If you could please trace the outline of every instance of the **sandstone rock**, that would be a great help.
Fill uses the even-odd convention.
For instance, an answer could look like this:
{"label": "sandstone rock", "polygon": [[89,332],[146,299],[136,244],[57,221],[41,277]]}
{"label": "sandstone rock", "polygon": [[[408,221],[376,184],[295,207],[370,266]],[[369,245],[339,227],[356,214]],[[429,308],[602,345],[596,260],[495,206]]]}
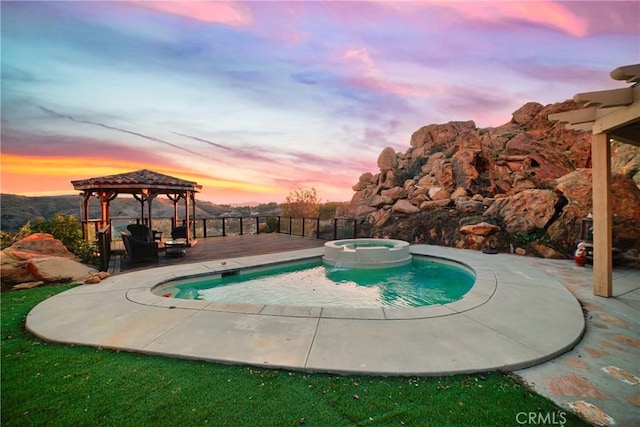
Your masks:
{"label": "sandstone rock", "polygon": [[458,198],[467,196],[467,192],[464,188],[460,187],[459,187],[454,190],[450,197],[454,202],[458,200]]}
{"label": "sandstone rock", "polygon": [[34,233],[14,243],[3,250],[4,253],[9,254],[18,259],[24,260],[36,257],[49,256],[56,256],[71,259],[75,259],[75,255],[67,250],[63,243],[59,240],[54,238],[51,234],[45,233]]}
{"label": "sandstone rock", "polygon": [[35,281],[33,282],[29,282],[21,283],[12,287],[13,290],[31,289],[37,287],[44,285],[44,281]]}
{"label": "sandstone rock", "polygon": [[527,234],[539,229],[544,229],[555,214],[555,207],[559,200],[557,195],[554,191],[533,189],[524,191],[510,197],[496,200],[486,211],[484,215],[498,215],[503,218],[507,231],[512,234],[519,233]]}
{"label": "sandstone rock", "polygon": [[103,271],[101,271],[97,273],[97,276],[101,279],[99,280],[103,280],[109,277],[110,277],[110,273]]}
{"label": "sandstone rock", "polygon": [[459,134],[465,131],[472,131],[476,129],[476,125],[473,121],[459,122],[453,121],[446,124],[433,124],[425,126],[413,133],[410,143],[414,150],[418,148],[423,148],[422,152],[427,155],[443,151],[452,146]]}
{"label": "sandstone rock", "polygon": [[372,214],[373,219],[373,223],[375,227],[380,227],[384,226],[391,216],[391,209],[380,209]]}
{"label": "sandstone rock", "polygon": [[377,160],[377,164],[381,171],[386,171],[392,169],[397,166],[397,160],[396,151],[391,147],[387,147],[382,150]]}
{"label": "sandstone rock", "polygon": [[484,197],[480,194],[474,194],[471,198],[471,200],[476,201],[484,202]]}
{"label": "sandstone rock", "polygon": [[464,201],[456,203],[456,207],[459,211],[467,213],[483,213],[484,209],[484,206],[482,202],[474,201]]}
{"label": "sandstone rock", "polygon": [[376,208],[370,206],[364,205],[358,205],[348,211],[348,216],[357,218],[360,217],[364,217],[371,213],[376,212]]}
{"label": "sandstone rock", "polygon": [[520,247],[516,247],[518,248],[515,248],[515,254],[523,256],[527,254],[527,253],[526,249]]}
{"label": "sandstone rock", "polygon": [[612,154],[612,171],[619,174],[624,175],[632,179],[639,188],[640,186],[640,147],[614,141],[611,146]]}
{"label": "sandstone rock", "polygon": [[397,186],[392,188],[383,190],[381,191],[381,195],[384,196],[391,198],[394,201],[404,197],[406,197],[407,194],[403,187]]}
{"label": "sandstone rock", "polygon": [[418,181],[417,185],[422,188],[427,188],[427,189],[437,185],[437,181],[434,176],[430,175],[425,175]]}
{"label": "sandstone rock", "polygon": [[529,102],[513,113],[513,122],[525,126],[529,124],[543,108],[542,104],[535,102]]}
{"label": "sandstone rock", "polygon": [[438,152],[429,156],[426,164],[422,166],[421,170],[423,174],[428,175],[426,174],[431,174],[434,168],[439,166],[445,159],[444,153]]}
{"label": "sandstone rock", "polygon": [[35,279],[31,273],[25,268],[26,261],[22,261],[11,264],[3,264],[0,269],[0,275],[3,283],[10,284],[18,284],[28,282],[35,281]]}
{"label": "sandstone rock", "polygon": [[64,258],[56,257],[45,257],[43,258],[35,258],[27,261],[26,268],[36,280],[40,280],[49,283],[81,282],[89,275],[93,273],[98,273],[95,269],[75,261]]}
{"label": "sandstone rock", "polygon": [[101,281],[100,277],[96,274],[94,275],[92,275],[85,279],[83,283],[86,284],[97,284],[101,282]]}
{"label": "sandstone rock", "polygon": [[460,232],[464,234],[469,234],[483,236],[487,236],[502,229],[498,226],[485,222],[481,222],[476,224],[471,224],[460,227]]}
{"label": "sandstone rock", "polygon": [[25,262],[9,253],[2,251],[0,253],[0,277],[3,283],[15,284],[32,281],[33,279],[30,273],[24,267]]}
{"label": "sandstone rock", "polygon": [[564,259],[568,258],[565,255],[550,247],[540,243],[530,243],[530,248],[534,250],[536,253],[544,258],[551,259]]}
{"label": "sandstone rock", "polygon": [[482,201],[484,206],[488,207],[492,205],[495,200],[494,198],[490,197],[484,197]]}
{"label": "sandstone rock", "polygon": [[392,211],[398,213],[410,214],[414,214],[420,212],[420,208],[415,206],[405,199],[400,199],[392,206]]}
{"label": "sandstone rock", "polygon": [[452,161],[453,175],[454,173],[456,187],[461,187],[469,191],[475,192],[480,189],[477,185],[477,180],[479,176],[479,173],[475,166],[478,157],[480,153],[478,150],[463,149],[459,151],[453,156]]}
{"label": "sandstone rock", "polygon": [[367,187],[354,193],[351,200],[350,205],[366,205],[374,194],[376,189],[372,187]]}
{"label": "sandstone rock", "polygon": [[463,248],[480,250],[487,246],[485,236],[470,234],[465,236]]}
{"label": "sandstone rock", "polygon": [[372,173],[368,172],[366,172],[359,177],[359,182],[351,188],[355,191],[359,191],[371,185],[375,185],[375,183],[373,179],[374,177]]}
{"label": "sandstone rock", "polygon": [[[592,211],[592,191],[591,187],[592,173],[591,169],[579,169],[556,180],[556,188],[569,202],[564,206],[560,215],[549,227],[547,233],[553,241],[567,241],[573,244],[579,240],[579,222]],[[640,191],[631,179],[619,174],[613,174],[611,184],[613,202],[612,207],[614,216],[613,227],[613,245],[623,250],[636,245],[640,248]]]}
{"label": "sandstone rock", "polygon": [[388,204],[393,204],[394,200],[390,197],[386,195],[377,195],[373,196],[369,204],[370,206],[378,208]]}
{"label": "sandstone rock", "polygon": [[429,189],[428,195],[430,199],[436,201],[445,199],[450,200],[450,196],[449,192],[445,189],[441,187],[433,187]]}
{"label": "sandstone rock", "polygon": [[429,201],[425,201],[420,204],[420,209],[424,211],[436,210],[437,209],[447,206],[452,203],[450,199],[443,199],[445,200]]}
{"label": "sandstone rock", "polygon": [[428,196],[424,194],[418,194],[413,197],[414,198],[409,199],[411,203],[417,206],[421,206],[419,205],[424,202],[429,200]]}

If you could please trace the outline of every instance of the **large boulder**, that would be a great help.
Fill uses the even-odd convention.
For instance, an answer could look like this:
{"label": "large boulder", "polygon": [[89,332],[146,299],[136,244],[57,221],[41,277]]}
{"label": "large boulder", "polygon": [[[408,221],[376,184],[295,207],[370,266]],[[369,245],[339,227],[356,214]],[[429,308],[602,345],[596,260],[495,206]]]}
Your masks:
{"label": "large boulder", "polygon": [[487,236],[491,234],[501,230],[500,227],[483,221],[479,223],[473,224],[469,224],[465,225],[460,228],[460,232],[464,234],[469,234],[481,236]]}
{"label": "large boulder", "polygon": [[548,190],[533,189],[521,192],[513,196],[496,200],[485,212],[486,216],[496,215],[502,217],[507,231],[513,234],[519,233],[524,234],[528,234],[536,230],[543,229],[547,226],[556,213],[556,206],[559,201],[559,197],[555,192]]}
{"label": "large boulder", "polygon": [[9,254],[15,258],[20,260],[24,260],[36,257],[49,256],[56,256],[70,259],[74,259],[75,255],[69,251],[60,240],[54,238],[53,235],[46,233],[34,233],[14,243],[3,250],[4,253]]}
{"label": "large boulder", "polygon": [[[81,283],[90,277],[98,273],[95,269],[76,261],[74,255],[63,245],[61,241],[54,238],[51,234],[41,233],[35,233],[17,242],[0,252],[0,271],[2,287],[17,285],[24,283]],[[14,289],[27,288],[33,285],[27,285]]]}
{"label": "large boulder", "polygon": [[392,211],[396,213],[413,214],[420,212],[420,208],[412,204],[406,199],[399,199],[392,207]]}
{"label": "large boulder", "polygon": [[44,257],[42,258],[33,258],[27,261],[25,265],[26,270],[30,272],[33,277],[36,281],[42,281],[46,283],[55,283],[82,282],[90,276],[98,272],[93,268],[66,258],[56,257]]}
{"label": "large boulder", "polygon": [[396,151],[391,147],[386,147],[380,154],[377,161],[377,164],[381,171],[387,171],[392,169],[398,165],[397,160]]}
{"label": "large boulder", "polygon": [[[580,221],[593,212],[592,203],[592,169],[579,169],[556,180],[555,188],[567,201],[558,218],[549,226],[547,233],[552,240],[560,242],[565,241],[573,243],[579,240]],[[633,247],[640,250],[640,190],[630,178],[620,174],[613,174],[611,185],[613,202],[612,207],[614,217],[613,224],[613,245],[624,250]]]}

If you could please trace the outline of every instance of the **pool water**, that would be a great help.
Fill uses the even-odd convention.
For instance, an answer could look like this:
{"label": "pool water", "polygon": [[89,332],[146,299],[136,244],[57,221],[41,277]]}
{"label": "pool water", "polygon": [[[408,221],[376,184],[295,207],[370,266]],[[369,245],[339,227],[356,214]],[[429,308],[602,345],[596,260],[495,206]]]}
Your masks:
{"label": "pool water", "polygon": [[392,308],[415,307],[449,303],[459,299],[470,290],[476,280],[471,270],[448,262],[441,262],[430,258],[414,256],[411,263],[404,266],[386,269],[344,269],[323,265],[321,261],[312,261],[302,264],[274,267],[267,270],[253,271],[244,271],[240,274],[193,279],[187,282],[183,280],[164,284],[154,290],[155,294],[178,298],[207,300],[222,303],[252,303],[256,304],[331,307],[370,308]]}

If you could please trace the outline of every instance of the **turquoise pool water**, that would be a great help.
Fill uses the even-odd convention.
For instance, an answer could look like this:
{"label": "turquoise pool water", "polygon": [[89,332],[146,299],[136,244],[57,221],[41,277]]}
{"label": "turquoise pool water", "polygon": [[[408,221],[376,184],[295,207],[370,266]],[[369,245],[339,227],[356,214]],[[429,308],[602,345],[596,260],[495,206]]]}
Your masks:
{"label": "turquoise pool water", "polygon": [[389,269],[342,269],[323,265],[320,260],[251,271],[245,270],[235,274],[170,282],[163,284],[152,291],[156,294],[168,297],[208,300],[223,303],[252,303],[256,304],[331,307],[370,308],[392,308],[415,307],[449,303],[459,299],[470,290],[475,281],[475,276],[470,269],[452,262],[442,262],[431,258],[414,256],[411,264]]}

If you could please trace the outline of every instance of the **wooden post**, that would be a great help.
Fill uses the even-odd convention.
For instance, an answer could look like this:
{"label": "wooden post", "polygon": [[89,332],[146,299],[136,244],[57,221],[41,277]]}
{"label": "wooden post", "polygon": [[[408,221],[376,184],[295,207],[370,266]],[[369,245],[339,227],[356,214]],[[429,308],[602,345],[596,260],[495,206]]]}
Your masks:
{"label": "wooden post", "polygon": [[592,145],[591,149],[592,167],[593,213],[594,264],[593,269],[594,295],[606,297],[612,297],[612,214],[611,191],[611,171],[610,156],[611,150],[608,135],[604,133],[592,134]]}
{"label": "wooden post", "polygon": [[190,191],[186,191],[185,196],[184,194],[185,202],[185,222],[186,232],[187,246],[190,246],[192,238],[191,234],[190,217],[190,203],[191,195]]}

